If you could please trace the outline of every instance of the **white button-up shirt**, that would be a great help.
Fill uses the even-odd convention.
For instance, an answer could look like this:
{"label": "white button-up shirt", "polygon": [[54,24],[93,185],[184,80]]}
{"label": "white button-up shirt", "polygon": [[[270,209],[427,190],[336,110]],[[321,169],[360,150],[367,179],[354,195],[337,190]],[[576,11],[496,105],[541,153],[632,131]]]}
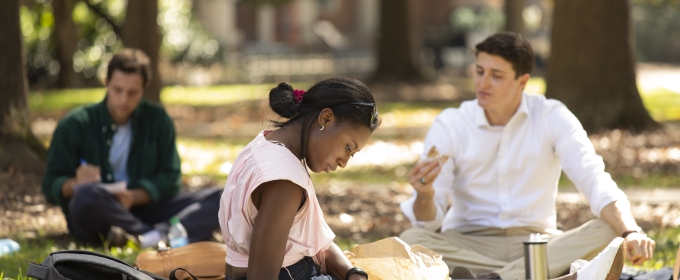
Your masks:
{"label": "white button-up shirt", "polygon": [[596,154],[593,147],[579,121],[561,102],[538,95],[523,94],[520,107],[505,126],[491,126],[477,100],[463,102],[458,109],[450,108],[445,110],[436,118],[425,139],[423,159],[432,145],[436,146],[440,153],[449,155],[450,159],[442,166],[441,173],[433,183],[437,211],[436,218],[431,221],[417,221],[413,209],[416,193],[408,200],[401,203],[401,209],[413,226],[434,230],[463,229],[471,227],[491,227],[495,228],[536,227],[551,231],[556,229],[556,202],[558,182],[562,169],[589,202],[594,215],[598,217],[605,206],[617,200],[628,200],[605,170],[602,158]]}

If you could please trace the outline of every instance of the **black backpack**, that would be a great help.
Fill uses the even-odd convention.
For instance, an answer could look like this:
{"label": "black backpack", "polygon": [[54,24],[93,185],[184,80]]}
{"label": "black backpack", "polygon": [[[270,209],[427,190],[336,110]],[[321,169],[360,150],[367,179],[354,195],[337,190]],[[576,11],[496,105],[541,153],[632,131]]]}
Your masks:
{"label": "black backpack", "polygon": [[[39,265],[31,262],[26,275],[33,278],[41,280],[67,280],[90,279],[113,280],[178,280],[175,276],[175,271],[172,271],[169,279],[159,276],[149,272],[138,270],[124,262],[115,258],[105,255],[93,252],[81,250],[67,250],[52,253]],[[189,273],[194,280],[197,279]]]}

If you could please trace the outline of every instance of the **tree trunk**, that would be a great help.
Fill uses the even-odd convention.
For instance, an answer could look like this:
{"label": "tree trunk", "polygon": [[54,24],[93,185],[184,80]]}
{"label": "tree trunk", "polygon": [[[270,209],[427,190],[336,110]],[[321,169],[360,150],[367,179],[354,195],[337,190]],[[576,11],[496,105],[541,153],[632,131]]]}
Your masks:
{"label": "tree trunk", "polygon": [[42,172],[44,168],[45,149],[31,131],[27,97],[27,83],[22,50],[22,39],[20,29],[19,4],[18,0],[3,1],[3,6],[0,11],[0,51],[0,86],[1,90],[0,95],[0,169],[7,169],[11,167],[24,171],[35,172]]}
{"label": "tree trunk", "polygon": [[588,132],[596,132],[600,130],[620,128],[636,131],[640,131],[657,128],[658,124],[652,120],[642,103],[636,84],[629,1],[611,0],[596,1],[584,0],[556,0],[555,4],[551,43],[551,55],[548,67],[546,96],[560,100],[574,113]]}
{"label": "tree trunk", "polygon": [[58,88],[70,88],[78,86],[78,77],[73,69],[73,56],[77,49],[78,37],[78,29],[72,19],[72,13],[74,5],[74,0],[54,0],[53,3],[55,26],[55,35],[56,43],[55,52],[57,61],[59,62],[60,68],[57,84]]}
{"label": "tree trunk", "polygon": [[372,80],[373,83],[388,83],[400,81],[415,83],[423,82],[425,80],[418,66],[416,54],[413,49],[414,44],[410,22],[411,20],[408,11],[408,0],[380,0],[380,21],[377,55],[377,67]]}
{"label": "tree trunk", "polygon": [[150,58],[152,73],[151,83],[145,92],[145,98],[153,101],[160,102],[160,92],[162,88],[162,80],[159,69],[159,61],[161,38],[157,22],[158,12],[158,0],[128,0],[126,15],[125,21],[122,28],[122,39],[125,47],[140,49]]}
{"label": "tree trunk", "polygon": [[524,35],[525,33],[525,28],[523,16],[523,12],[526,5],[526,0],[505,0],[505,25],[505,31],[515,32]]}

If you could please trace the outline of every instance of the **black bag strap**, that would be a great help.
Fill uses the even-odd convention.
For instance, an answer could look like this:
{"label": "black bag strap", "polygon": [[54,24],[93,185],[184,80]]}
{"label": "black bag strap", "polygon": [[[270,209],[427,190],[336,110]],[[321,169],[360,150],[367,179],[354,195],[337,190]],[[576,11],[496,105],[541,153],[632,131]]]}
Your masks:
{"label": "black bag strap", "polygon": [[52,258],[52,266],[61,262],[80,262],[109,268],[120,272],[139,280],[154,280],[154,279],[136,269],[121,261],[120,260],[96,253],[87,251],[81,251],[64,251],[52,253],[49,258]]}
{"label": "black bag strap", "polygon": [[38,264],[31,262],[26,273],[26,276],[41,280],[47,280],[49,270],[48,268]]}
{"label": "black bag strap", "polygon": [[[131,267],[131,266],[119,259],[103,254],[91,251],[83,250],[61,250],[63,251],[59,251],[51,253],[50,252],[50,256],[66,254],[73,254],[88,255],[106,259],[113,261],[126,266]],[[48,261],[47,258],[43,263],[42,265],[45,266]]]}
{"label": "black bag strap", "polygon": [[194,280],[198,280],[195,276],[185,269],[183,268],[177,268],[171,272],[169,276],[169,280],[178,280],[175,274],[177,270],[182,270],[189,274],[192,279]]}

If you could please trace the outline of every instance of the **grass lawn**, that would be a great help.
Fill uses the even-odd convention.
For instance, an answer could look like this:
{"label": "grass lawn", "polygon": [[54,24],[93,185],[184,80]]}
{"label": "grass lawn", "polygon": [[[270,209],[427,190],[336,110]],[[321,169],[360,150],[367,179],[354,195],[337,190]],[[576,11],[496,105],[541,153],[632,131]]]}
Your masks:
{"label": "grass lawn", "polygon": [[29,262],[40,263],[52,252],[63,250],[86,250],[108,255],[122,260],[132,265],[137,256],[142,250],[131,242],[124,247],[111,247],[107,250],[102,246],[97,247],[85,246],[79,246],[72,242],[64,246],[59,246],[48,236],[44,235],[40,235],[34,238],[25,238],[18,236],[9,236],[20,244],[20,250],[10,255],[0,256],[0,279],[29,279],[25,275]]}
{"label": "grass lawn", "polygon": [[[41,263],[49,253],[60,250],[71,249],[88,250],[109,255],[120,259],[132,265],[136,257],[142,250],[130,242],[126,247],[111,247],[107,250],[102,247],[92,247],[78,246],[73,243],[63,247],[55,246],[55,243],[47,236],[37,236],[39,237],[28,239],[17,237],[11,237],[20,243],[21,250],[13,254],[0,257],[0,279],[27,279],[25,275],[29,262]],[[657,246],[653,259],[647,262],[642,267],[635,267],[645,270],[654,270],[669,266],[673,266],[677,250],[680,243],[680,228],[672,228],[670,229],[657,230],[648,232],[648,235],[657,242]],[[336,238],[335,242],[344,250],[350,249],[357,244],[351,240]]]}
{"label": "grass lawn", "polygon": [[[269,89],[275,86],[274,84],[240,84],[236,85],[223,85],[204,87],[166,86],[161,93],[161,98],[165,104],[181,104],[197,106],[217,106],[247,100],[267,99]],[[105,88],[91,88],[89,89],[76,89],[41,91],[34,91],[29,94],[29,103],[31,111],[49,111],[70,109],[80,105],[102,101],[105,94]],[[646,107],[654,119],[658,121],[680,120],[680,94],[664,89],[658,89],[651,91],[641,91],[641,96]],[[402,113],[410,111],[434,110],[438,112],[447,107],[453,105],[445,102],[397,102],[386,104],[380,104],[381,113]],[[541,78],[532,78],[526,88],[526,92],[540,94],[545,93],[545,81]],[[295,83],[293,87],[308,88],[312,83]]]}
{"label": "grass lawn", "polygon": [[[260,84],[256,85],[244,84],[237,85],[224,85],[205,87],[196,87],[168,86],[164,87],[161,93],[161,98],[165,104],[181,104],[199,106],[211,106],[227,104],[245,100],[262,99],[267,98],[270,89],[276,86],[275,84]],[[73,89],[59,90],[37,91],[30,92],[29,97],[30,111],[48,111],[69,109],[86,104],[99,102],[105,97],[105,88],[90,88],[86,89]],[[305,83],[291,84],[300,87],[306,87],[310,85]]]}
{"label": "grass lawn", "polygon": [[[183,161],[182,169],[187,178],[204,176],[223,181],[227,174],[237,154],[251,139],[220,139],[179,137],[178,142],[178,149]],[[25,273],[29,262],[40,263],[51,252],[67,249],[85,249],[110,255],[128,262],[132,263],[141,250],[132,244],[122,248],[115,247],[106,249],[107,246],[92,247],[80,246],[73,243],[56,242],[53,237],[40,232],[37,237],[30,238],[14,235],[9,237],[20,243],[21,250],[13,254],[0,257],[0,279],[25,279]],[[264,85],[230,85],[206,87],[192,87],[170,86],[164,88],[161,99],[167,104],[184,104],[196,106],[218,106],[246,100],[258,100],[267,98],[268,91],[275,84]],[[411,162],[396,161],[351,167],[329,174],[313,174],[315,184],[324,185],[337,181],[376,184],[395,182],[407,182],[404,176],[412,164]],[[407,124],[428,127],[434,117],[444,108],[458,105],[444,102],[397,102],[379,105],[384,127],[399,126]],[[35,112],[66,110],[81,105],[101,101],[105,93],[103,88],[32,92],[29,96],[30,109]],[[680,120],[680,94],[665,90],[641,93],[643,101],[653,118],[659,121]],[[653,260],[646,263],[642,269],[656,269],[673,264],[680,239],[680,228],[671,228],[652,231],[648,233],[657,243],[657,249]],[[674,176],[652,174],[643,178],[628,177],[614,178],[623,186],[680,186],[680,177]],[[545,90],[545,82],[539,78],[533,78],[527,86],[527,92],[542,94]],[[341,248],[348,249],[355,245],[354,240],[338,238],[336,241]],[[563,175],[559,186],[567,186],[571,184]],[[292,85],[301,88],[309,87],[309,83]],[[369,153],[385,155],[386,149]],[[361,161],[359,154],[355,160]]]}

